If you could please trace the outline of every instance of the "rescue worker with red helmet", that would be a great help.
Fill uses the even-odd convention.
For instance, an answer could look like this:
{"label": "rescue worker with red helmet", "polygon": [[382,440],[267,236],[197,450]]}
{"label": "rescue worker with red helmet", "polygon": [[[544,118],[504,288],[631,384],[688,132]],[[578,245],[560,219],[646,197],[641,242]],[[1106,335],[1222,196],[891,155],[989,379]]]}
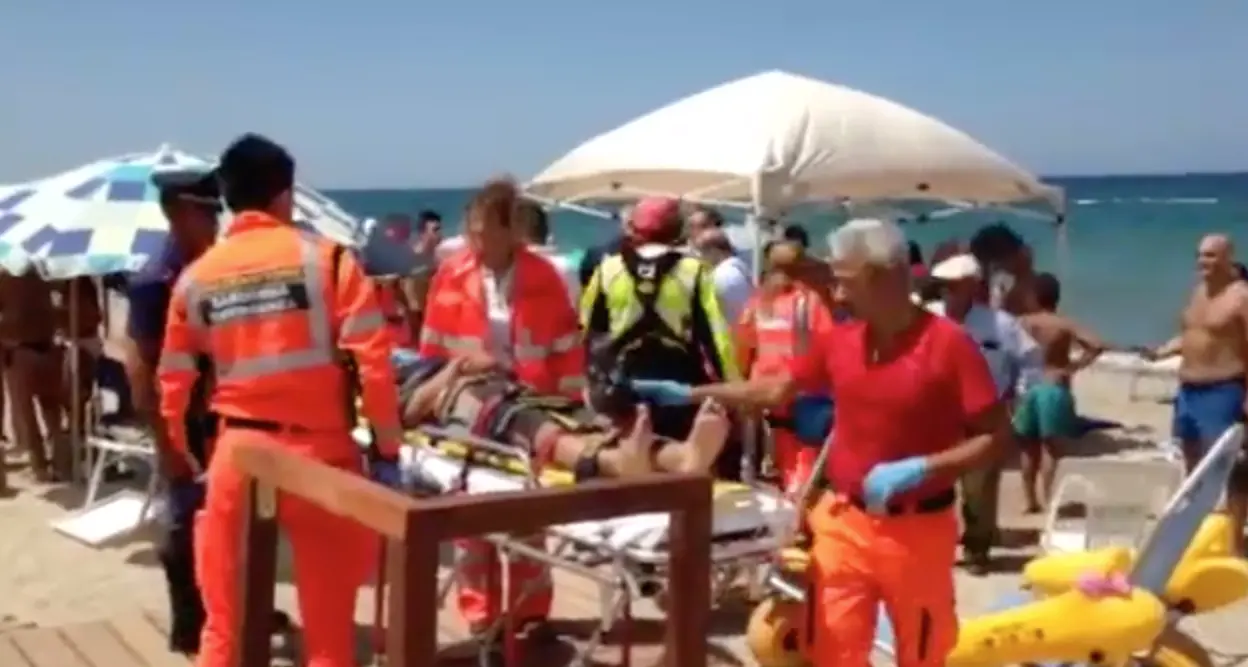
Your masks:
{"label": "rescue worker with red helmet", "polygon": [[[505,179],[488,182],[467,205],[466,222],[467,247],[456,252],[439,265],[428,292],[418,354],[426,358],[485,357],[510,370],[520,382],[541,393],[579,399],[585,387],[585,364],[581,333],[562,278],[549,260],[527,248],[515,231],[521,196],[515,184]],[[504,608],[526,626],[547,619],[554,595],[548,567],[530,560],[515,557],[509,561],[507,605],[501,601],[499,560],[493,547],[482,539],[459,540],[456,570],[459,611],[475,634],[492,628]],[[544,550],[544,538],[534,535],[529,545]]]}
{"label": "rescue worker with red helmet", "polygon": [[[605,342],[610,352],[600,357],[626,377],[666,379],[690,384],[741,379],[731,326],[724,316],[707,263],[676,248],[684,233],[679,201],[671,198],[649,197],[641,199],[629,212],[626,239],[617,252],[602,259],[583,291],[579,310],[588,341],[595,346]],[[659,405],[651,410],[655,433],[674,439],[683,439],[690,431],[698,406]],[[740,465],[740,442],[733,440],[721,454],[715,472],[722,478],[738,478]],[[600,355],[595,354],[591,362],[598,366]]]}
{"label": "rescue worker with red helmet", "polygon": [[[371,286],[349,251],[292,225],[295,161],[282,147],[263,137],[247,134],[228,146],[216,171],[226,203],[236,214],[223,239],[185,269],[174,288],[159,369],[160,403],[173,449],[186,450],[186,434],[175,425],[183,423],[195,382],[207,367],[212,387],[208,405],[219,417],[219,432],[207,471],[207,494],[196,524],[196,570],[207,614],[197,666],[230,667],[239,651],[237,593],[247,484],[232,462],[235,450],[244,443],[288,451],[352,472],[361,472],[363,460],[353,439],[352,386],[359,386],[365,415],[373,425],[379,456],[397,457],[400,438],[397,392],[389,356],[393,344]],[[378,539],[362,526],[297,497],[278,494],[278,519],[291,543],[308,667],[354,667],[354,612],[356,592],[376,567]],[[378,469],[394,470],[381,460]]]}

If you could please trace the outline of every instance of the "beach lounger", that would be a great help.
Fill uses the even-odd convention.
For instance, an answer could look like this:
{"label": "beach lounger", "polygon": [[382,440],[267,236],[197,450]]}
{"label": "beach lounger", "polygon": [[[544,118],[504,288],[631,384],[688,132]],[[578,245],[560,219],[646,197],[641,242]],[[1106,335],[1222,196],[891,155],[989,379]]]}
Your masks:
{"label": "beach lounger", "polygon": [[[159,516],[161,511],[158,501],[159,476],[153,473],[156,462],[155,442],[145,429],[132,425],[128,418],[135,414],[124,372],[119,372],[112,360],[101,357],[97,378],[100,391],[89,430],[84,439],[84,455],[89,470],[84,500],[79,509],[51,523],[54,529],[72,538],[93,546],[98,546],[131,534]],[[107,471],[120,465],[132,466],[142,470],[148,476],[143,490],[124,489],[104,498],[99,497]]]}
{"label": "beach lounger", "polygon": [[[1060,461],[1045,523],[1040,536],[1040,547],[1047,552],[1075,552],[1113,545],[1136,547],[1148,533],[1183,480],[1183,464],[1163,458],[1146,459],[1116,458],[1085,458],[1067,457]],[[1082,508],[1077,514],[1070,511]]]}
{"label": "beach lounger", "polygon": [[[660,596],[666,583],[669,518],[667,514],[641,514],[548,527],[548,553],[537,559],[576,575],[593,579],[603,592],[603,615],[589,645],[593,644],[618,622],[628,619],[631,602],[639,598]],[[532,475],[526,455],[511,446],[474,437],[462,431],[425,428],[411,432],[399,458],[406,489],[420,496],[450,493],[492,493],[575,483],[568,471],[548,468]],[[749,585],[758,586],[763,566],[770,562],[779,545],[778,537],[788,534],[795,523],[795,507],[774,490],[721,481],[715,485],[711,554],[713,599],[718,599],[745,576]],[[486,536],[511,558],[538,556],[501,536]],[[356,429],[355,438],[363,448],[370,444],[367,429]],[[450,581],[444,581],[438,589],[445,595],[450,589]]]}
{"label": "beach lounger", "polygon": [[1128,379],[1128,398],[1133,401],[1140,399],[1139,384],[1143,379],[1159,380],[1169,384],[1177,384],[1180,359],[1175,357],[1152,362],[1133,354],[1111,352],[1104,354],[1095,361],[1092,369],[1125,375]]}

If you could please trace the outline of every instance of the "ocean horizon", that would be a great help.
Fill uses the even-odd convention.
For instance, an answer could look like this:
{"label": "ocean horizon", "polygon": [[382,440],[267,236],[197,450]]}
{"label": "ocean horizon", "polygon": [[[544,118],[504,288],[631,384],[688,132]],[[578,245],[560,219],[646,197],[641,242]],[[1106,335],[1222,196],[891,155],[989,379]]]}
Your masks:
{"label": "ocean horizon", "polygon": [[[1178,316],[1195,281],[1195,248],[1201,236],[1215,232],[1225,233],[1235,241],[1241,261],[1248,257],[1248,172],[1046,177],[1045,182],[1064,188],[1067,196],[1066,251],[1059,256],[1057,227],[1051,221],[994,210],[971,210],[906,226],[907,233],[928,253],[938,244],[949,239],[966,239],[982,224],[1005,221],[1031,243],[1040,269],[1057,274],[1064,284],[1062,309],[1116,345],[1152,344],[1164,341],[1177,331]],[[396,212],[414,214],[423,209],[434,209],[444,217],[448,235],[457,232],[462,212],[474,187],[402,189],[331,189],[323,191],[356,216],[377,217]],[[611,221],[561,209],[551,216],[555,244],[563,251],[578,251],[609,239],[618,229]],[[806,226],[818,250],[824,236],[845,216],[824,212],[796,212],[789,218]],[[943,208],[926,204],[901,207],[914,214]]]}

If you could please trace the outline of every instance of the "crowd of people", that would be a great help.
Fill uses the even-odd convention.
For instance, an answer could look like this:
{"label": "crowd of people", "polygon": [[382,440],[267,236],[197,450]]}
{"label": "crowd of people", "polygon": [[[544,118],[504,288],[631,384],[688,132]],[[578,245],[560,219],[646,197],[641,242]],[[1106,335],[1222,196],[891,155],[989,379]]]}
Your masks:
{"label": "crowd of people", "polygon": [[[0,432],[0,438],[14,443],[26,456],[31,474],[39,482],[71,481],[74,471],[73,437],[83,435],[96,361],[103,350],[98,332],[101,324],[101,308],[95,283],[87,279],[48,282],[34,272],[19,275],[0,274],[0,357],[4,374],[0,381],[0,416],[8,408],[11,414],[12,434]],[[0,464],[0,494],[9,493],[7,468]]]}
{"label": "crowd of people", "polygon": [[[726,479],[771,475],[787,493],[815,479],[806,521],[813,561],[815,663],[867,665],[879,603],[892,615],[901,664],[939,665],[957,637],[952,573],[960,541],[970,571],[985,572],[996,537],[996,505],[1002,461],[1013,448],[1021,453],[1027,509],[1038,512],[1048,503],[1057,460],[1080,433],[1070,381],[1108,346],[1059,310],[1062,288],[1056,276],[1036,270],[1028,244],[1006,225],[989,225],[967,240],[941,244],[928,261],[897,224],[880,219],[854,219],[830,234],[828,260],[814,257],[805,229],[791,225],[766,244],[758,279],[728,239],[720,213],[660,197],[645,197],[621,212],[621,236],[589,252],[571,280],[549,258],[550,227],[546,212],[506,179],[488,182],[464,211],[463,241],[448,249],[437,212],[386,218],[391,243],[408,245],[437,268],[419,275],[366,276],[369,259],[290,225],[296,161],[281,146],[250,134],[230,144],[212,172],[161,172],[154,176],[170,231],[166,252],[130,280],[125,364],[136,406],[156,437],[172,517],[161,556],[170,589],[172,651],[197,654],[200,667],[225,667],[239,649],[234,591],[245,488],[230,459],[242,441],[283,449],[393,485],[403,429],[451,416],[587,480],[664,471],[709,472]],[[58,341],[96,339],[101,317],[92,283],[50,285],[32,275],[0,277],[0,331],[17,441],[28,450],[36,477],[67,476],[69,391],[50,370],[64,364]],[[1248,293],[1226,237],[1209,237],[1199,249],[1202,278],[1185,312],[1182,334],[1156,349],[1136,350],[1150,359],[1182,354],[1175,430],[1194,460],[1227,426],[1244,418]],[[364,529],[296,498],[282,498],[277,516],[291,541],[309,667],[342,667],[353,664],[353,599],[377,563],[377,543]],[[554,596],[548,569],[527,559],[508,561],[511,600],[502,601],[489,542],[457,542],[457,609],[473,629],[483,630],[506,608],[534,630],[544,627]],[[361,416],[373,428],[373,444],[363,456],[349,434]],[[764,465],[748,454],[751,428],[768,434]],[[1242,520],[1245,475],[1238,475],[1230,507]],[[216,226],[223,205],[234,215],[222,236]],[[83,343],[81,364],[92,364],[99,348]],[[818,450],[830,442],[826,468],[814,469]],[[32,412],[42,407],[50,453]]]}

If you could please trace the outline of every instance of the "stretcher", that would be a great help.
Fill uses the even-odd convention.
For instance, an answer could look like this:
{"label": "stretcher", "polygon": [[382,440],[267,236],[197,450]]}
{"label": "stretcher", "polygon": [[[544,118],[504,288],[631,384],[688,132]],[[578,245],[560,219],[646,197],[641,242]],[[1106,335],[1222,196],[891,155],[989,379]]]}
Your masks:
{"label": "stretcher", "polygon": [[[485,537],[499,548],[503,557],[533,559],[596,583],[602,596],[602,617],[584,652],[589,653],[616,624],[629,622],[632,601],[651,597],[661,604],[665,587],[669,522],[668,514],[650,513],[550,526],[547,530],[548,548],[545,553],[498,535]],[[548,467],[536,471],[526,452],[455,429],[424,427],[408,433],[399,460],[405,490],[418,495],[437,495],[449,493],[493,493],[576,483],[569,472]],[[729,591],[743,585],[752,592],[761,591],[764,569],[796,523],[796,507],[777,490],[730,482],[719,482],[714,485],[714,515],[711,546],[712,600],[722,600]],[[365,429],[356,429],[355,438],[364,447],[370,437]],[[438,586],[442,597],[450,592],[450,577]],[[486,633],[496,635],[504,628],[501,622]]]}

